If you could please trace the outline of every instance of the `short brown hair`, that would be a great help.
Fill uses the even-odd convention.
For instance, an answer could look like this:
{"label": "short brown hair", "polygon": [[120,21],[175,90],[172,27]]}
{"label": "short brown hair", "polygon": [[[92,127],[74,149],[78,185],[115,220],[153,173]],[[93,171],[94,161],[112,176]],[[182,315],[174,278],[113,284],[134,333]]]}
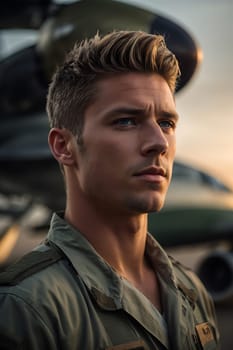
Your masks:
{"label": "short brown hair", "polygon": [[86,108],[94,98],[96,82],[110,74],[119,73],[138,72],[145,73],[147,72],[160,74],[167,82],[172,92],[174,93],[177,79],[180,73],[178,63],[173,53],[169,51],[165,44],[163,36],[159,35],[150,34],[140,31],[115,31],[102,37],[98,34],[75,45],[71,52],[67,55],[64,63],[55,73],[49,88],[47,103],[47,111],[51,127],[56,127],[69,129],[76,136],[78,140],[81,139],[82,129],[84,121],[84,112]]}

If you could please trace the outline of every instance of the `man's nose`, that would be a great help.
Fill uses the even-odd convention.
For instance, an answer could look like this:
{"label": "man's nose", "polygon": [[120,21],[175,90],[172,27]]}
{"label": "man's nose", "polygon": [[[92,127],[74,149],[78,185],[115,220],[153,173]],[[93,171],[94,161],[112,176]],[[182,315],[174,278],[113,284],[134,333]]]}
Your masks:
{"label": "man's nose", "polygon": [[143,137],[142,135],[143,140],[141,148],[141,151],[144,156],[151,154],[163,154],[167,152],[169,145],[168,141],[163,131],[159,125],[155,122],[153,122],[146,126],[143,132]]}

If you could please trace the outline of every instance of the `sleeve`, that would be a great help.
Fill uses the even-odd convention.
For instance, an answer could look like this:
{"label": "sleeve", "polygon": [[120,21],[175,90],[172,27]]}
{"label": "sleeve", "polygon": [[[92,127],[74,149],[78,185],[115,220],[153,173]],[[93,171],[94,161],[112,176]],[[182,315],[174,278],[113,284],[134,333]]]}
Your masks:
{"label": "sleeve", "polygon": [[57,349],[56,338],[43,321],[38,311],[33,308],[33,306],[28,303],[19,296],[8,292],[9,293],[0,293],[0,346],[1,350],[16,350],[20,349],[25,350],[39,350],[43,349],[50,350]]}

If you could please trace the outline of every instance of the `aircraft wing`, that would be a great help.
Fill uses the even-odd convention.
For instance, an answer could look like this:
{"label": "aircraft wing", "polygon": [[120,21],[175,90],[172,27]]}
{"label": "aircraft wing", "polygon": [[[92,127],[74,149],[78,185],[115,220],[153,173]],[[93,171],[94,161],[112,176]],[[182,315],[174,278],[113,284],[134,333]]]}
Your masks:
{"label": "aircraft wing", "polygon": [[35,29],[39,28],[47,16],[48,16],[49,12],[52,8],[52,0],[25,0],[21,1],[17,0],[9,0],[5,1],[1,1],[0,6],[0,29],[7,28],[31,28]]}

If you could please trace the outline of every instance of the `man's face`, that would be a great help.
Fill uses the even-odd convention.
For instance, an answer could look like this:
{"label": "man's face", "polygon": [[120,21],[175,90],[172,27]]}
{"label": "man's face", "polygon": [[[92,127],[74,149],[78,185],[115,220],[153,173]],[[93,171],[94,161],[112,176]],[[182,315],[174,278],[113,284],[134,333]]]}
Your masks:
{"label": "man's face", "polygon": [[177,122],[177,115],[173,96],[165,80],[157,74],[127,73],[109,77],[97,83],[97,94],[93,103],[87,108],[84,116],[85,120],[82,137],[84,146],[78,148],[77,159],[78,165],[77,172],[78,182],[82,195],[91,204],[110,213],[133,215],[146,212],[157,211],[162,207],[171,177],[173,160],[175,155],[175,130]]}

